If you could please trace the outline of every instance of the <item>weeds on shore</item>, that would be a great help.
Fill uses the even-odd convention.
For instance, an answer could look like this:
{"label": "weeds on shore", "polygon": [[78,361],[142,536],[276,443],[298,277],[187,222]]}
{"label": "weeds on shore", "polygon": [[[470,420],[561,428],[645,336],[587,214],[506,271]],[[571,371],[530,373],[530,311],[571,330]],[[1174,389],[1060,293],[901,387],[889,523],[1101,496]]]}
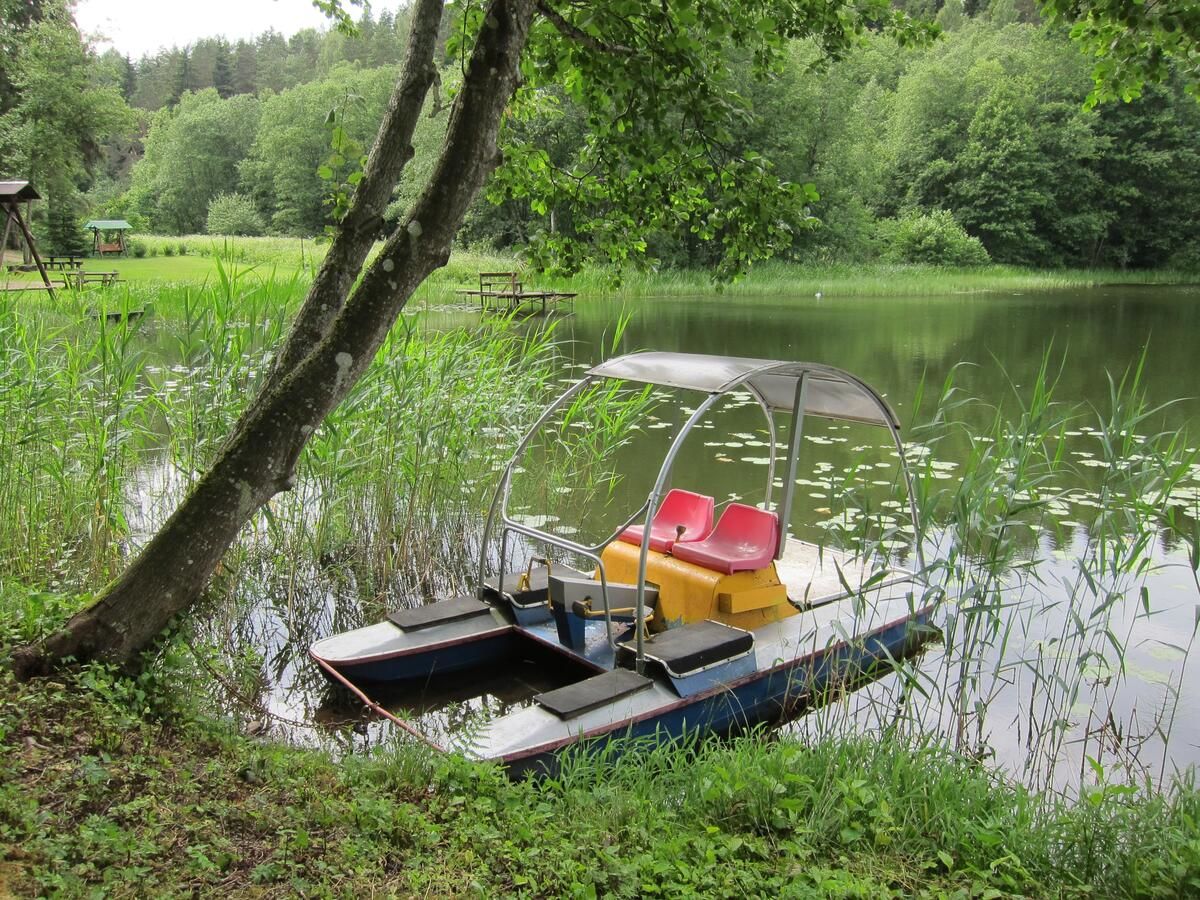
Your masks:
{"label": "weeds on shore", "polygon": [[944,749],[886,740],[829,740],[809,746],[754,735],[731,742],[644,748],[614,764],[623,746],[610,747],[608,758],[579,753],[552,781],[513,784],[498,769],[402,744],[368,757],[352,755],[335,762],[322,753],[248,741],[219,723],[194,719],[171,684],[190,675],[168,656],[134,681],[94,665],[65,680],[20,685],[0,671],[0,887],[15,894],[138,896],[252,891],[267,897],[357,894],[527,896],[818,896],[1127,897],[1188,896],[1200,889],[1200,794],[1185,780],[1153,793],[1102,782],[1077,801],[1037,796]]}

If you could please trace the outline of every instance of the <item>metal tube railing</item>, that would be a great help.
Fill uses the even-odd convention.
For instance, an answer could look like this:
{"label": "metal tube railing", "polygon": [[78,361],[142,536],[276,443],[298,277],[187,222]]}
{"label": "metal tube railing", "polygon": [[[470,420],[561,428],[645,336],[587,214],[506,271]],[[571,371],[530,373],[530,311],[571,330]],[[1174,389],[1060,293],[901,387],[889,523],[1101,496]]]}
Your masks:
{"label": "metal tube railing", "polygon": [[803,433],[805,402],[807,397],[807,378],[802,374],[798,380],[793,406],[791,431],[787,464],[787,473],[782,504],[777,510],[781,532],[775,555],[776,560],[782,559],[787,539],[787,532],[795,489],[795,481],[801,440]]}
{"label": "metal tube railing", "polygon": [[645,586],[648,561],[650,528],[665,484],[683,441],[696,424],[723,394],[711,393],[692,414],[675,437],[665,457],[654,486],[648,498],[646,516],[639,557],[635,618],[637,626],[635,630],[636,659],[635,666],[637,672],[642,675],[644,668],[644,630],[642,626],[645,614]]}
{"label": "metal tube railing", "polygon": [[[479,563],[476,582],[476,594],[481,593],[483,589],[487,560],[487,548],[497,512],[506,509],[512,476],[517,463],[528,447],[534,436],[551,416],[570,399],[595,380],[595,376],[588,375],[567,390],[545,410],[528,430],[515,449],[496,489],[489,510],[481,540]],[[500,579],[498,583],[502,589],[504,552],[502,546]]]}

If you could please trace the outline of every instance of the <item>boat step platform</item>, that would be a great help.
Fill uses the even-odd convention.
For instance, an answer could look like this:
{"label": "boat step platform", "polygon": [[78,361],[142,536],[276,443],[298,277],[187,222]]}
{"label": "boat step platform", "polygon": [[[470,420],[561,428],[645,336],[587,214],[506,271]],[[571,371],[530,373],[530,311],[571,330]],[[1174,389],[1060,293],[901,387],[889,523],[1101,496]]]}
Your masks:
{"label": "boat step platform", "polygon": [[570,685],[534,696],[535,702],[561,719],[568,720],[647,688],[653,683],[652,679],[627,669],[615,669]]}
{"label": "boat step platform", "polygon": [[404,631],[414,631],[461,620],[489,614],[492,609],[489,605],[468,594],[414,608],[397,610],[388,615],[388,620]]}
{"label": "boat step platform", "polygon": [[[644,642],[644,658],[659,664],[678,694],[685,697],[707,689],[719,682],[732,680],[755,672],[754,637],[751,632],[710,620],[705,620],[666,630]],[[636,658],[636,645],[630,640],[619,645],[617,666],[632,666]]]}

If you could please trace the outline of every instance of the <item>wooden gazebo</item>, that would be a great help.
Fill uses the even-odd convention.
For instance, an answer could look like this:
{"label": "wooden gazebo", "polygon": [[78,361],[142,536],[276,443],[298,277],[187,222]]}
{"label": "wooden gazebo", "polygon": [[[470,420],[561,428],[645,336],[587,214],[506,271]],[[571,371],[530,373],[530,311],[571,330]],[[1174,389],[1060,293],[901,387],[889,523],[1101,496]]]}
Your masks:
{"label": "wooden gazebo", "polygon": [[31,256],[41,276],[45,289],[53,298],[53,288],[42,260],[36,248],[36,243],[21,212],[20,205],[25,202],[27,209],[33,200],[41,199],[39,194],[25,181],[0,181],[0,214],[4,219],[3,236],[0,240],[0,261],[7,246],[11,228],[15,225],[22,235]]}
{"label": "wooden gazebo", "polygon": [[127,249],[124,233],[133,227],[125,220],[116,219],[114,220],[91,220],[86,223],[85,228],[92,231],[93,237],[93,253],[101,256],[107,253],[125,254]]}

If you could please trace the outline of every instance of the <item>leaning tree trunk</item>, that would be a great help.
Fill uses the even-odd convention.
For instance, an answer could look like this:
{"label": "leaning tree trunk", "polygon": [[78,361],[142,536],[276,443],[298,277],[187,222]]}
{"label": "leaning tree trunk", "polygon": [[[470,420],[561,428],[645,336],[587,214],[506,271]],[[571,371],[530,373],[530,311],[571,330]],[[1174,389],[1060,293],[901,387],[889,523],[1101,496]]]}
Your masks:
{"label": "leaning tree trunk", "polygon": [[403,72],[351,207],[263,388],[235,426],[215,462],[125,572],[92,603],[42,643],[16,651],[12,668],[23,677],[46,671],[65,658],[129,662],[198,597],[217,564],[251,516],[276,493],[293,487],[296,460],[312,434],[366,370],[408,299],[429,273],[446,263],[453,240],[468,207],[499,160],[498,133],[505,108],[519,81],[519,63],[533,15],[535,0],[492,0],[453,108],[442,152],[424,192],[348,298],[349,290],[382,223],[381,215],[405,163],[412,155],[411,135],[434,73],[433,54],[443,0],[420,0],[415,11]]}

